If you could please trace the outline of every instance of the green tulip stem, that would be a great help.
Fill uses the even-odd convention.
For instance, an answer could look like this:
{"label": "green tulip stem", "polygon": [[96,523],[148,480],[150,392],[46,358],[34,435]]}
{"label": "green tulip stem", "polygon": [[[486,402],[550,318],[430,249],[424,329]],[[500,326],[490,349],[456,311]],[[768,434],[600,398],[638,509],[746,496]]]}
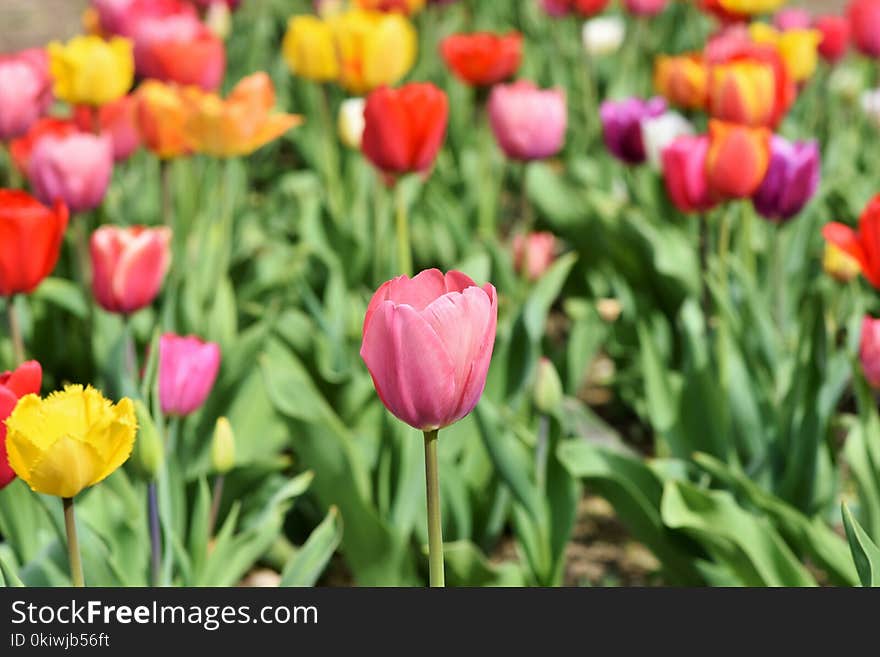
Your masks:
{"label": "green tulip stem", "polygon": [[222,496],[225,478],[223,474],[218,474],[214,481],[212,495],[212,499],[209,516],[208,531],[208,538],[211,539],[213,537]]}
{"label": "green tulip stem", "polygon": [[167,159],[159,159],[160,192],[162,218],[164,225],[173,228],[174,224],[174,213],[173,200],[172,179],[171,162]]}
{"label": "green tulip stem", "polygon": [[[730,227],[730,211],[720,213],[719,219],[718,256],[720,285],[722,303],[730,303],[730,291],[728,262],[730,253],[731,232]],[[719,372],[721,384],[726,388],[728,380],[727,350],[728,346],[728,323],[724,317],[723,312],[719,312],[718,323],[718,341],[717,339]]]}
{"label": "green tulip stem", "polygon": [[396,237],[398,257],[397,264],[399,273],[409,276],[413,274],[413,268],[409,229],[408,208],[401,185],[398,182],[395,186],[395,206],[396,228]]}
{"label": "green tulip stem", "polygon": [[9,189],[19,189],[22,185],[22,181],[19,172],[14,163],[9,145],[9,143],[0,141],[0,151],[5,152],[6,157],[7,175],[7,183]]}
{"label": "green tulip stem", "polygon": [[15,367],[23,363],[25,359],[25,353],[24,346],[19,319],[14,302],[14,295],[7,298],[7,314],[11,339],[13,348],[14,360]]}
{"label": "green tulip stem", "polygon": [[84,580],[81,557],[77,535],[73,498],[62,498],[64,512],[70,570],[72,583],[74,587],[84,587]]}
{"label": "green tulip stem", "polygon": [[151,585],[155,587],[160,585],[161,578],[162,556],[162,539],[161,534],[157,490],[157,485],[155,481],[151,481],[148,485],[148,508],[151,550]]}
{"label": "green tulip stem", "polygon": [[441,515],[437,449],[438,430],[424,431],[425,451],[428,534],[430,587],[445,587]]}

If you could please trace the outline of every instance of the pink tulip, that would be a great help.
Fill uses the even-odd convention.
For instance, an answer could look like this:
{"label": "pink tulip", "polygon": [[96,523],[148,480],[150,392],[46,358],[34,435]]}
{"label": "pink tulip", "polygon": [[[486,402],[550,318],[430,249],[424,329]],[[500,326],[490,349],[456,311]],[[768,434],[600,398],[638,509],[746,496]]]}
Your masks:
{"label": "pink tulip", "polygon": [[164,227],[156,228],[103,226],[92,234],[90,244],[93,275],[92,286],[96,301],[104,310],[128,315],[151,304],[159,292],[171,262],[170,243],[172,234],[170,228]]}
{"label": "pink tulip", "polygon": [[860,341],[859,355],[865,378],[872,387],[880,389],[880,319],[876,319],[866,314],[863,320]]}
{"label": "pink tulip", "polygon": [[215,343],[207,343],[194,336],[182,337],[169,332],[160,337],[158,374],[159,378],[159,396],[163,414],[182,417],[192,413],[202,406],[213,388],[219,369],[221,356],[219,346]]}
{"label": "pink tulip", "polygon": [[517,271],[526,275],[528,279],[534,281],[541,277],[552,264],[555,259],[555,253],[557,242],[556,238],[551,232],[535,232],[527,234],[518,234],[514,237],[512,245],[514,266]]}
{"label": "pink tulip", "polygon": [[6,141],[24,135],[34,122],[45,113],[52,101],[51,84],[45,51],[38,49],[32,49],[0,57],[0,141]]}
{"label": "pink tulip", "polygon": [[80,212],[95,208],[102,202],[111,178],[113,166],[113,143],[109,136],[99,136],[78,132],[64,136],[45,135],[35,145],[28,164],[27,175],[36,196],[45,204],[52,204],[60,197],[72,212]]}
{"label": "pink tulip", "polygon": [[811,27],[813,20],[811,14],[808,10],[800,8],[786,8],[776,13],[773,19],[774,26],[779,30],[783,31],[799,29],[807,29]]}
{"label": "pink tulip", "polygon": [[497,294],[491,283],[479,288],[466,274],[455,271],[444,274],[435,268],[422,272],[413,278],[401,276],[383,284],[371,299],[365,316],[361,354],[371,375],[379,397],[393,415],[417,429],[431,431],[450,425],[470,413],[477,403],[483,391],[494,345],[497,319]]}
{"label": "pink tulip", "polygon": [[567,109],[564,91],[557,89],[541,90],[531,82],[522,80],[511,84],[498,84],[492,90],[488,104],[488,111],[492,129],[500,147],[509,158],[524,161],[547,158],[556,154],[563,147],[567,123]]}
{"label": "pink tulip", "polygon": [[663,150],[661,156],[664,181],[670,199],[679,210],[686,213],[703,212],[717,204],[710,191],[706,169],[706,159],[709,148],[709,138],[705,135],[693,136],[685,135],[679,137]]}
{"label": "pink tulip", "polygon": [[667,0],[623,0],[628,11],[633,14],[643,16],[653,16],[662,12],[666,8]]}

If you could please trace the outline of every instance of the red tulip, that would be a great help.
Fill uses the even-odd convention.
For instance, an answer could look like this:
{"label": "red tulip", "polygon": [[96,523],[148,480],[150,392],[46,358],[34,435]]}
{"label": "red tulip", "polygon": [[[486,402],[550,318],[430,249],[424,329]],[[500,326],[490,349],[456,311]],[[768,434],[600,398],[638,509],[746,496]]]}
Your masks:
{"label": "red tulip", "polygon": [[0,296],[8,297],[21,293],[30,293],[51,273],[57,262],[64,232],[68,222],[68,209],[60,200],[50,209],[23,191],[0,189]]}
{"label": "red tulip", "polygon": [[856,46],[863,54],[872,57],[880,58],[880,0],[852,0],[847,10],[853,40]]}
{"label": "red tulip", "polygon": [[708,182],[711,193],[717,198],[726,199],[751,197],[762,183],[769,167],[771,132],[765,128],[751,128],[746,126],[711,120],[709,149],[706,158],[706,169]]}
{"label": "red tulip", "polygon": [[850,33],[850,26],[845,17],[834,15],[817,16],[814,27],[822,33],[822,40],[819,46],[819,51],[823,58],[832,63],[839,61],[846,53],[849,47]]}
{"label": "red tulip", "polygon": [[505,35],[499,35],[487,32],[469,34],[455,34],[445,38],[440,44],[440,52],[446,64],[459,79],[468,84],[476,86],[488,86],[502,81],[513,75],[519,67],[522,59],[522,35],[516,31]]}
{"label": "red tulip", "polygon": [[92,285],[95,298],[100,306],[110,312],[130,314],[151,304],[159,292],[171,262],[170,244],[171,230],[165,227],[155,228],[102,226],[91,235],[90,246],[93,275]]}
{"label": "red tulip", "polygon": [[16,475],[9,464],[6,447],[6,438],[7,430],[5,421],[11,414],[22,397],[29,394],[39,394],[41,385],[42,373],[40,364],[35,361],[29,361],[20,365],[15,371],[0,373],[0,490],[13,481]]}
{"label": "red tulip", "polygon": [[854,230],[845,224],[835,222],[827,224],[823,229],[823,235],[826,240],[853,258],[859,263],[862,273],[874,287],[880,289],[880,195],[876,195],[869,203],[863,212],[859,221],[858,230]]}
{"label": "red tulip", "polygon": [[370,301],[364,321],[361,355],[369,370],[379,397],[391,413],[414,428],[426,431],[440,429],[457,421],[472,411],[483,391],[494,345],[497,319],[497,295],[494,287],[489,284],[479,288],[467,275],[454,271],[444,274],[437,269],[423,271],[413,278],[401,276],[383,284]]}
{"label": "red tulip", "polygon": [[684,213],[703,212],[713,207],[717,203],[710,192],[706,170],[706,160],[709,148],[709,137],[704,135],[696,136],[685,135],[679,137],[664,149],[661,156],[664,180],[668,195],[675,206]]}
{"label": "red tulip", "polygon": [[431,168],[445,136],[448,117],[448,102],[446,94],[431,83],[411,83],[396,89],[382,87],[370,93],[367,97],[364,113],[365,125],[362,141],[362,151],[372,164],[389,176],[417,171],[426,172]]}

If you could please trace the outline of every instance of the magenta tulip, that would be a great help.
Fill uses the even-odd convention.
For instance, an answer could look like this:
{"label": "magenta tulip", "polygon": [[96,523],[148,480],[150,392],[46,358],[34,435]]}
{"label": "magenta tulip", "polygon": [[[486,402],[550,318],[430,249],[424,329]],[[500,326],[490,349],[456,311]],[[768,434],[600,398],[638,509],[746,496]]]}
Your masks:
{"label": "magenta tulip", "polygon": [[710,191],[706,171],[706,158],[709,148],[709,139],[707,135],[693,136],[687,135],[679,137],[663,150],[661,156],[664,182],[670,199],[679,210],[686,213],[703,212],[717,204]]}
{"label": "magenta tulip", "polygon": [[654,97],[648,100],[634,97],[621,100],[606,100],[600,104],[600,118],[602,123],[604,141],[609,151],[617,158],[628,164],[640,164],[646,161],[647,155],[643,139],[642,124],[645,120],[660,117],[667,109],[666,101],[660,97]]}
{"label": "magenta tulip", "polygon": [[202,406],[213,388],[219,370],[221,355],[219,346],[215,343],[205,342],[194,336],[182,337],[169,332],[160,337],[158,370],[159,382],[159,394],[162,411],[165,415],[183,417],[192,413]]}
{"label": "magenta tulip", "polygon": [[361,354],[373,379],[379,397],[393,415],[417,429],[431,431],[450,425],[471,412],[482,394],[494,345],[497,319],[497,294],[491,283],[479,288],[466,274],[455,271],[444,274],[435,268],[422,272],[413,278],[402,276],[384,283],[372,297],[365,316]]}
{"label": "magenta tulip", "polygon": [[51,84],[45,50],[31,49],[8,55],[0,56],[0,141],[6,141],[24,135],[34,122],[45,113],[52,101]]}
{"label": "magenta tulip", "polygon": [[92,283],[94,296],[98,304],[107,311],[128,315],[151,304],[159,292],[171,262],[170,244],[172,231],[166,227],[157,228],[104,226],[95,231],[91,237],[90,246],[93,276]]}
{"label": "magenta tulip", "polygon": [[659,14],[665,9],[668,0],[624,0],[624,4],[630,13],[641,16],[653,16]]}
{"label": "magenta tulip", "polygon": [[753,197],[753,204],[758,213],[765,218],[776,221],[788,220],[798,214],[814,195],[819,185],[821,167],[819,146],[815,140],[806,142],[791,142],[782,137],[774,135],[771,140],[771,158],[769,168],[761,185]]}
{"label": "magenta tulip", "polygon": [[880,389],[880,320],[867,315],[863,319],[860,341],[859,355],[863,371],[866,379],[873,388]]}
{"label": "magenta tulip", "polygon": [[527,161],[546,158],[555,155],[563,147],[567,122],[567,106],[564,92],[559,89],[541,90],[531,82],[522,80],[511,84],[500,84],[493,87],[488,103],[488,109],[491,126],[500,147],[510,159]]}
{"label": "magenta tulip", "polygon": [[47,135],[38,140],[29,159],[27,174],[35,195],[45,204],[50,205],[59,199],[63,200],[71,212],[80,212],[93,209],[101,204],[110,181],[113,167],[113,144],[110,137],[77,132],[65,136]]}

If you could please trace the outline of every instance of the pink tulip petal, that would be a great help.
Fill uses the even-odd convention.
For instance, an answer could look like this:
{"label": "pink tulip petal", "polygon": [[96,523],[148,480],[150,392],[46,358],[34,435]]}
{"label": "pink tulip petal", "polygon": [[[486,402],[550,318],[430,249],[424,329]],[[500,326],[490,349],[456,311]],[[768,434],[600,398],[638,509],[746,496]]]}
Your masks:
{"label": "pink tulip petal", "polygon": [[364,336],[361,354],[373,378],[374,384],[382,401],[395,416],[412,426],[425,430],[445,426],[450,420],[448,415],[455,402],[454,366],[438,335],[419,313],[408,305],[396,305],[388,300],[376,309]]}

